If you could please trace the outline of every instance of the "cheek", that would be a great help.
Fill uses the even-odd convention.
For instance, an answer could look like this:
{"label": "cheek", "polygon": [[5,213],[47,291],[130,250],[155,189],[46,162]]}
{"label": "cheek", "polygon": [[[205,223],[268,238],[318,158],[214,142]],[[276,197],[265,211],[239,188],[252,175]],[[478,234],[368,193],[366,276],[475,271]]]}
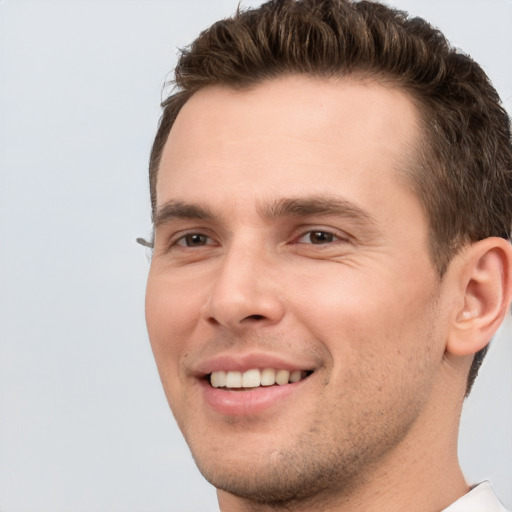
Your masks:
{"label": "cheek", "polygon": [[186,390],[183,384],[183,364],[187,357],[189,347],[187,343],[197,325],[198,309],[197,304],[192,293],[161,275],[150,272],[146,292],[146,303],[145,308],[148,333],[156,364],[167,400],[176,419],[181,428],[186,409],[184,405],[187,401]]}
{"label": "cheek", "polygon": [[436,371],[442,360],[442,338],[436,330],[436,301],[433,287],[419,287],[402,284],[392,286],[382,280],[372,279],[370,288],[365,280],[351,280],[347,278],[340,282],[333,282],[309,295],[310,307],[302,309],[309,329],[316,339],[326,347],[330,355],[330,367],[326,368],[326,382],[334,394],[333,402],[345,405],[343,414],[357,426],[362,421],[358,411],[367,416],[368,423],[378,424],[385,415],[397,418],[407,414],[409,422],[429,397]]}
{"label": "cheek", "polygon": [[[413,280],[400,279],[399,273],[395,276],[376,273],[372,275],[354,268],[345,268],[322,277],[317,275],[315,280],[302,278],[301,290],[307,289],[307,299],[295,306],[301,311],[297,315],[303,318],[309,331],[313,333],[314,337],[327,345],[335,364],[356,364],[364,356],[372,366],[380,367],[391,366],[398,363],[407,366],[417,353],[428,351],[435,316],[436,290],[435,282],[424,280],[420,283]],[[301,296],[298,292],[295,296],[299,301]]]}
{"label": "cheek", "polygon": [[179,373],[179,365],[184,355],[186,348],[185,344],[197,324],[198,310],[197,300],[189,290],[181,288],[168,279],[150,271],[146,292],[145,310],[147,327],[151,345],[160,375],[165,384],[164,376],[171,378]]}
{"label": "cheek", "polygon": [[390,289],[382,282],[356,269],[345,268],[341,267],[332,271],[327,268],[324,274],[303,273],[296,291],[293,295],[295,299],[293,308],[301,310],[299,315],[307,321],[311,330],[318,331],[319,339],[326,335],[329,339],[334,336],[342,339],[347,336],[351,338],[360,336],[373,329],[380,330],[382,336],[387,331],[387,327],[393,325],[395,313],[392,305],[397,303],[396,290]]}

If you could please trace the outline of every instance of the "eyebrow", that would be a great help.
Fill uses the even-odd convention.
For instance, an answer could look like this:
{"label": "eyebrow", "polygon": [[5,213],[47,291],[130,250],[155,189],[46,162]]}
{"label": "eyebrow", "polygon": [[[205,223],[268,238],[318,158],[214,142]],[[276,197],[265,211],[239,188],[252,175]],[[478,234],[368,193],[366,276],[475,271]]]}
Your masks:
{"label": "eyebrow", "polygon": [[[257,207],[257,211],[262,217],[272,220],[285,217],[302,218],[312,216],[322,216],[333,215],[353,220],[359,224],[377,228],[377,221],[367,212],[352,202],[339,197],[323,195],[305,197],[293,198],[283,198]],[[154,220],[154,227],[156,228],[175,219],[204,220],[213,221],[216,217],[208,207],[204,205],[184,202],[176,200],[170,200],[157,209]]]}
{"label": "eyebrow", "polygon": [[272,219],[283,217],[299,217],[333,215],[351,219],[359,223],[377,226],[375,219],[367,212],[352,202],[338,197],[322,195],[302,198],[284,198],[259,208],[260,213],[266,217]]}
{"label": "eyebrow", "polygon": [[154,228],[158,227],[174,219],[208,220],[212,220],[214,216],[210,210],[205,206],[197,204],[183,203],[185,202],[179,201],[171,200],[158,207],[154,217]]}

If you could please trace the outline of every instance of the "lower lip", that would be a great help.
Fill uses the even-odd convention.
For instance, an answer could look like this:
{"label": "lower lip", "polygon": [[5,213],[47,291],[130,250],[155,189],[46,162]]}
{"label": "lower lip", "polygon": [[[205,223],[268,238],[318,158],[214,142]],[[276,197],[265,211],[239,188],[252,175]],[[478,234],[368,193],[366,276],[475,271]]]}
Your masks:
{"label": "lower lip", "polygon": [[305,379],[298,382],[288,384],[281,386],[275,385],[267,387],[260,387],[243,391],[230,391],[223,388],[214,388],[206,381],[202,382],[203,393],[205,400],[210,407],[218,413],[223,415],[238,416],[251,416],[259,414],[273,407],[282,406],[285,399],[298,390],[305,381]]}

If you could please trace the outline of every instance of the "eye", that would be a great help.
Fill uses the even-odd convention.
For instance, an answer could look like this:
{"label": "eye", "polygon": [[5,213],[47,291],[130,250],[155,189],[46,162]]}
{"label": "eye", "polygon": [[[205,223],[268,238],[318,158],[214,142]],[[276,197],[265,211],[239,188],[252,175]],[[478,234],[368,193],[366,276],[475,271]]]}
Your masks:
{"label": "eye", "polygon": [[208,236],[204,234],[198,233],[190,233],[183,236],[178,239],[175,243],[175,245],[185,247],[201,247],[213,244],[212,243],[212,239]]}
{"label": "eye", "polygon": [[312,230],[304,233],[301,237],[297,239],[297,243],[312,244],[318,245],[323,244],[328,244],[339,241],[343,241],[340,237],[328,231],[318,230]]}

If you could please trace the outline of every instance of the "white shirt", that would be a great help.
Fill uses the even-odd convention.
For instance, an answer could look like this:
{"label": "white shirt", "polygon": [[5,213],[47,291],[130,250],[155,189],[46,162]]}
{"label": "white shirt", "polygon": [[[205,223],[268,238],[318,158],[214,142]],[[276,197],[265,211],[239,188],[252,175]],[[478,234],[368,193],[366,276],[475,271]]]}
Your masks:
{"label": "white shirt", "polygon": [[507,511],[496,496],[489,482],[486,481],[473,488],[470,492],[462,497],[443,511],[441,512],[507,512]]}

